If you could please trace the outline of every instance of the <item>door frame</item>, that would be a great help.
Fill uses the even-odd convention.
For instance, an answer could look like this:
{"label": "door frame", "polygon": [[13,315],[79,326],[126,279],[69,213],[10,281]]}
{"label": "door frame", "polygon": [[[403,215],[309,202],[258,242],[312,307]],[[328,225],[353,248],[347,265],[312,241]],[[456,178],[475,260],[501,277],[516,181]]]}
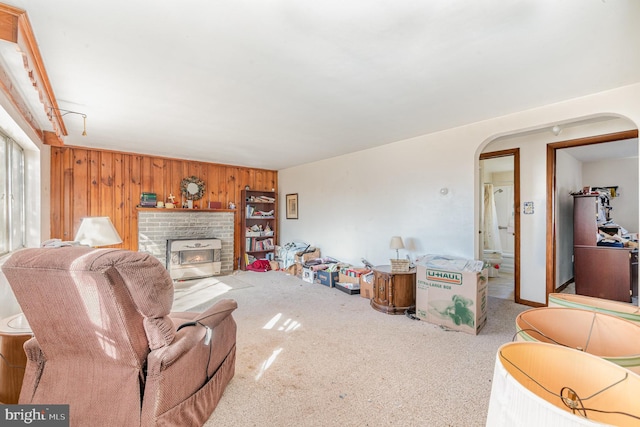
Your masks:
{"label": "door frame", "polygon": [[[512,148],[503,150],[481,153],[478,160],[485,160],[503,157],[513,156],[514,192],[513,199],[514,197],[514,303],[527,303],[520,300],[520,292],[520,163],[519,148]],[[485,231],[481,227],[481,232]]]}
{"label": "door frame", "polygon": [[551,143],[547,144],[547,195],[546,246],[546,294],[545,301],[548,305],[548,300],[549,294],[555,292],[555,280],[557,267],[556,264],[556,239],[557,239],[556,226],[556,151],[560,149],[581,146],[603,143],[635,138],[638,138],[638,129],[612,133]]}

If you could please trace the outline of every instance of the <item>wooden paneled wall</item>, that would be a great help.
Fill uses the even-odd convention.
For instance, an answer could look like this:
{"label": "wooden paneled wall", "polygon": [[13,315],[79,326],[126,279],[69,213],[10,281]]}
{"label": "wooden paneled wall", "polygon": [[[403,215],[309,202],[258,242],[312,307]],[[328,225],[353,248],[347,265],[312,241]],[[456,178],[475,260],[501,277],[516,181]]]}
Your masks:
{"label": "wooden paneled wall", "polygon": [[[201,208],[208,206],[208,201],[219,201],[225,209],[231,201],[240,206],[241,191],[247,185],[256,190],[277,190],[277,171],[225,165],[118,152],[72,147],[51,147],[51,237],[72,241],[84,216],[109,216],[124,241],[118,247],[138,251],[138,234],[137,207],[142,192],[156,193],[159,200],[164,200],[171,193],[175,196],[177,206],[181,203],[180,183],[183,178],[195,176],[206,182],[205,195],[198,203]],[[240,240],[240,213],[236,212],[235,223],[234,268],[237,268]]]}

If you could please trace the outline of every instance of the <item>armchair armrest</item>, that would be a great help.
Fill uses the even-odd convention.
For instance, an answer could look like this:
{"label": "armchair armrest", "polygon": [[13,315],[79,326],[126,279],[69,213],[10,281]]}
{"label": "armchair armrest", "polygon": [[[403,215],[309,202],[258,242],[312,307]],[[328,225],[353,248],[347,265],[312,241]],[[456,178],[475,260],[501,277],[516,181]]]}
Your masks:
{"label": "armchair armrest", "polygon": [[195,317],[193,313],[189,313],[189,317],[193,316],[193,320],[183,323],[178,326],[177,331],[180,331],[182,328],[199,324],[202,326],[207,326],[210,328],[214,328],[232,312],[237,308],[237,301],[230,299],[223,299],[202,313],[195,313]]}
{"label": "armchair armrest", "polygon": [[18,404],[26,404],[30,403],[36,390],[46,362],[46,358],[40,347],[40,346],[35,336],[24,343],[23,347],[25,351],[27,359],[27,363],[26,367]]}
{"label": "armchair armrest", "polygon": [[[153,412],[153,417],[159,416],[177,405],[193,394],[212,377],[235,347],[236,337],[236,324],[231,314],[237,307],[237,302],[227,299],[219,302],[203,313],[197,313],[193,320],[183,323],[171,344],[150,352],[147,359],[147,374],[143,402],[157,402],[153,408],[142,408],[148,417],[149,411]],[[189,318],[194,314],[189,312]]]}

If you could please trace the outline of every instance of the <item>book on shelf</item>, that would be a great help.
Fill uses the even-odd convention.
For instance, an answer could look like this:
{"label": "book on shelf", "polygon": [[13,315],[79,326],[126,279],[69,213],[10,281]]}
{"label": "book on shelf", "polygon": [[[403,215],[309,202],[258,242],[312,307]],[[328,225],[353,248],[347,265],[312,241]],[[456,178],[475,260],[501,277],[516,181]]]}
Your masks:
{"label": "book on shelf", "polygon": [[264,250],[270,250],[274,249],[274,243],[273,238],[268,238],[260,241],[262,245]]}
{"label": "book on shelf", "polygon": [[247,252],[268,251],[275,249],[274,239],[272,238],[263,239],[259,240],[251,237],[246,237],[245,247]]}
{"label": "book on shelf", "polygon": [[271,211],[255,211],[253,212],[253,216],[266,217],[273,217],[274,215],[274,210],[269,210]]}
{"label": "book on shelf", "polygon": [[260,203],[274,203],[275,201],[275,197],[272,197],[264,195],[253,195],[255,196],[250,196],[247,201],[251,202]]}
{"label": "book on shelf", "polygon": [[256,210],[254,206],[250,205],[246,205],[246,217],[249,218],[273,218],[274,216],[275,210],[265,211]]}

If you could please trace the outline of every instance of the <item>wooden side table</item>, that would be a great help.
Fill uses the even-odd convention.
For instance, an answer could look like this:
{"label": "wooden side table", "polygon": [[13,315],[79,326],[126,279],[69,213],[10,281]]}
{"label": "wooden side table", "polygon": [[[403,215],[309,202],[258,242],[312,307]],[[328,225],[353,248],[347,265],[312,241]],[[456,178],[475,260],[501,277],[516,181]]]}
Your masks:
{"label": "wooden side table", "polygon": [[0,403],[9,404],[17,404],[18,402],[27,363],[27,358],[23,346],[26,341],[33,337],[30,328],[24,319],[23,315],[19,314],[0,320]]}
{"label": "wooden side table", "polygon": [[415,310],[416,280],[416,268],[411,269],[407,272],[392,272],[390,265],[374,266],[373,297],[370,303],[373,308],[381,312],[388,314],[403,314],[407,310]]}

